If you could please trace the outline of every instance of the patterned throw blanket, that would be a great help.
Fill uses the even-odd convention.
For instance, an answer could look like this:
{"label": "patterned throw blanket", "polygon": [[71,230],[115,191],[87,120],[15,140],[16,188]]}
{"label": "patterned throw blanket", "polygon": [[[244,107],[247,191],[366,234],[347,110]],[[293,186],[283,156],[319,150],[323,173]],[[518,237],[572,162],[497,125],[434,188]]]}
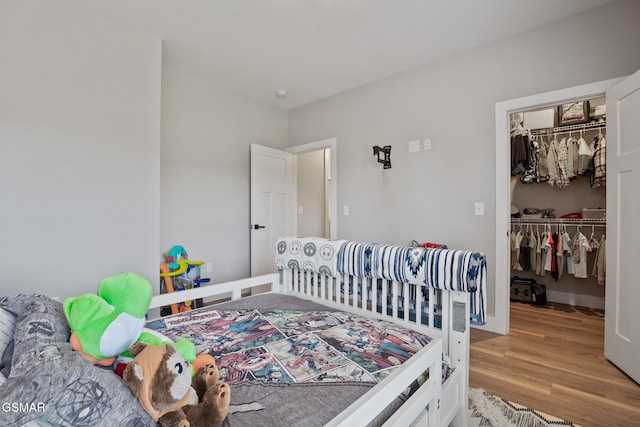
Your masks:
{"label": "patterned throw blanket", "polygon": [[[220,371],[220,379],[231,384],[246,381],[255,381],[265,383],[354,382],[377,383],[431,341],[430,337],[392,323],[363,317],[344,312],[320,311],[260,310],[219,310],[205,309],[175,315],[152,322],[149,326],[175,340],[186,336],[194,342],[198,353],[208,353],[214,356]],[[448,365],[443,365],[443,380],[452,372]]]}
{"label": "patterned throw blanket", "polygon": [[422,284],[433,288],[469,292],[471,296],[470,301],[471,323],[477,325],[485,325],[486,289],[486,279],[487,275],[486,256],[481,253],[462,250],[410,247],[331,240],[316,238],[287,237],[279,239],[276,245],[277,250],[276,265],[278,269],[287,267],[333,275],[337,272],[357,276]]}

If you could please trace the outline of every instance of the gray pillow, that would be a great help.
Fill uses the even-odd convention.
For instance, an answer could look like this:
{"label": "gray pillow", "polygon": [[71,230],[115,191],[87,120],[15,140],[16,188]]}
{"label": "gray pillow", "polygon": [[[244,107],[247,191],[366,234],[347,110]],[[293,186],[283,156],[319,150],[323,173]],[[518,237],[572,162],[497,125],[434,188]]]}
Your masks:
{"label": "gray pillow", "polygon": [[20,426],[29,422],[48,422],[54,425],[153,426],[157,425],[138,403],[127,387],[112,369],[94,366],[71,348],[68,342],[70,333],[61,303],[42,295],[19,295],[0,299],[0,306],[16,315],[16,327],[14,337],[14,350],[8,379],[0,388],[0,401],[16,405],[7,407],[12,409],[3,413],[3,425]]}

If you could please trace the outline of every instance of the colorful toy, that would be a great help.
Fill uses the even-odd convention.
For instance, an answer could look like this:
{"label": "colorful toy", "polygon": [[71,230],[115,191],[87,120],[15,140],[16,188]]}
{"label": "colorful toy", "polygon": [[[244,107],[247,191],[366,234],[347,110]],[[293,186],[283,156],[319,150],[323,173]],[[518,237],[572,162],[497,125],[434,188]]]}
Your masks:
{"label": "colorful toy", "polygon": [[[194,288],[198,288],[203,283],[209,282],[211,278],[202,278],[200,272],[201,266],[205,263],[201,261],[192,261],[188,259],[188,255],[184,247],[177,245],[165,254],[165,263],[160,263],[160,275],[162,279],[160,293],[179,291]],[[195,304],[191,301],[186,301],[183,303],[175,303],[168,307],[161,307],[161,315],[163,316],[191,310],[193,308],[198,308],[203,306],[203,299],[197,299]]]}
{"label": "colorful toy", "polygon": [[98,287],[97,295],[89,294],[67,298],[63,304],[63,309],[71,331],[69,342],[74,350],[81,353],[91,363],[106,366],[113,364],[116,356],[124,352],[140,337],[145,321],[145,316],[150,304],[152,293],[152,288],[149,282],[143,277],[131,272],[126,272],[111,276],[101,281]]}

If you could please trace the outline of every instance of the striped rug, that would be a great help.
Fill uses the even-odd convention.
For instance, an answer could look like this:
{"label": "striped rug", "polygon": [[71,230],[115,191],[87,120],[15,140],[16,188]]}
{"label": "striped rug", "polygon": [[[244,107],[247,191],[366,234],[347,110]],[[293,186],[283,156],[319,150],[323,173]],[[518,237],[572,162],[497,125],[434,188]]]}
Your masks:
{"label": "striped rug", "polygon": [[503,399],[499,397],[492,395],[481,389],[470,388],[469,393],[469,408],[468,412],[469,422],[469,427],[536,427],[559,426],[569,426],[580,427],[577,425]]}

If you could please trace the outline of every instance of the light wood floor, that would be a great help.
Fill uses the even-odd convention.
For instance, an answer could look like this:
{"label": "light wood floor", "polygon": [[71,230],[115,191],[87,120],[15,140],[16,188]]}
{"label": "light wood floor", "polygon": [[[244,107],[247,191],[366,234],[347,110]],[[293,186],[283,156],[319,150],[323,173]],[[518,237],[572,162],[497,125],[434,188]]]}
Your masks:
{"label": "light wood floor", "polygon": [[471,329],[470,370],[470,387],[479,388],[506,399],[586,427],[640,426],[640,386],[604,358],[604,311],[554,304],[544,307],[537,307],[519,303],[511,303],[510,335],[504,336],[476,329]]}

